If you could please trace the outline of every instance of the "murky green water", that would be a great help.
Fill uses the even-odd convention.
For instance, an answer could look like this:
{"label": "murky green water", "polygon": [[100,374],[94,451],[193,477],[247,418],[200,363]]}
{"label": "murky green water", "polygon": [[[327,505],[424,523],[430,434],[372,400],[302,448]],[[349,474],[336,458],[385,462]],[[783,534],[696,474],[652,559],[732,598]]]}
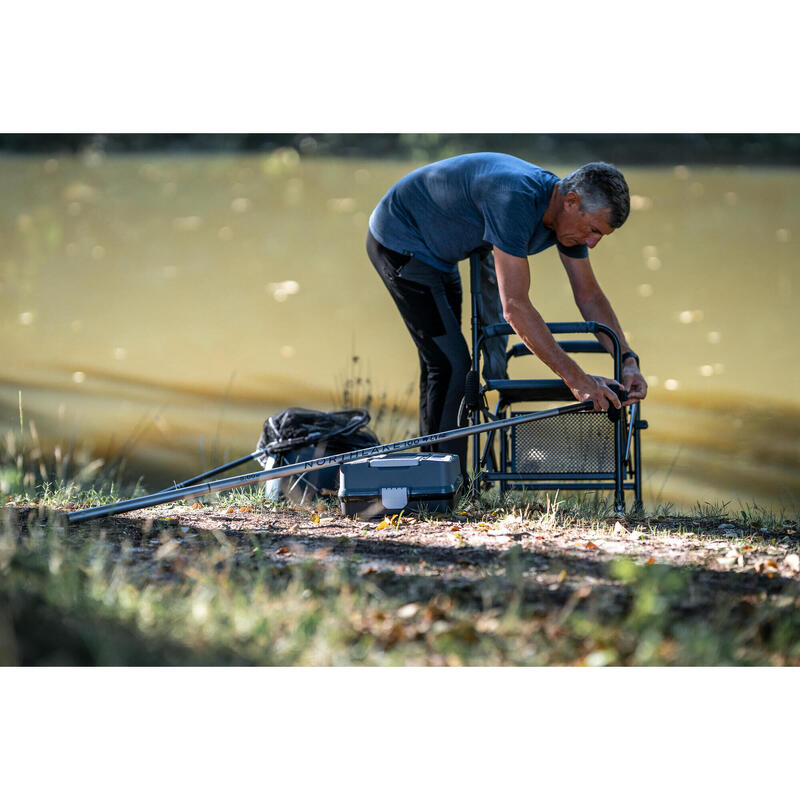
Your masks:
{"label": "murky green water", "polygon": [[[301,160],[291,151],[268,156],[27,158],[0,160],[4,190],[0,205],[0,334],[4,343],[0,377],[1,427],[19,429],[18,394],[22,390],[24,412],[47,444],[78,442],[105,459],[124,451],[129,464],[155,485],[252,450],[264,417],[291,404],[328,408],[338,404],[337,387],[356,373],[413,414],[416,398],[407,391],[417,378],[417,356],[403,325],[363,250],[368,215],[387,187],[417,164],[350,160]],[[796,507],[800,504],[800,417],[796,299],[800,278],[795,251],[800,229],[800,173],[791,171],[740,168],[676,169],[624,169],[634,195],[630,221],[592,253],[595,269],[638,353],[652,390],[644,409],[651,426],[644,439],[646,497],[688,506],[706,499]],[[577,319],[567,281],[554,250],[533,258],[533,301],[548,321]],[[575,165],[545,164],[561,175]],[[400,421],[394,431],[401,436],[414,422]]]}

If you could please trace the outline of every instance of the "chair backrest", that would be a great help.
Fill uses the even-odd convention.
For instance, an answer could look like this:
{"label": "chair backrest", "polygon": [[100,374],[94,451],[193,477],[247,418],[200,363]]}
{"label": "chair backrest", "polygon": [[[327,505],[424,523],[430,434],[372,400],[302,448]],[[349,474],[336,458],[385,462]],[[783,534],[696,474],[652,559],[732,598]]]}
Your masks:
{"label": "chair backrest", "polygon": [[[508,336],[515,333],[512,327],[502,320],[502,313],[499,309],[499,302],[492,304],[484,296],[484,289],[487,283],[484,273],[488,269],[493,269],[493,258],[480,250],[470,255],[470,289],[472,304],[472,351],[473,369],[477,375],[480,371],[480,359],[482,353],[485,361],[494,361],[493,371],[499,373],[500,369],[497,365],[500,360],[498,349],[503,351],[505,364],[512,358],[530,354],[528,349],[522,342],[507,349]],[[602,333],[609,337],[613,346],[614,378],[621,381],[621,352],[618,337],[612,329],[601,323],[590,321],[566,323],[546,323],[553,336],[569,334],[593,334]],[[562,339],[557,342],[567,353],[603,353],[608,352],[598,340],[580,340]],[[504,369],[503,374],[487,374],[485,362],[484,379],[508,377]]]}

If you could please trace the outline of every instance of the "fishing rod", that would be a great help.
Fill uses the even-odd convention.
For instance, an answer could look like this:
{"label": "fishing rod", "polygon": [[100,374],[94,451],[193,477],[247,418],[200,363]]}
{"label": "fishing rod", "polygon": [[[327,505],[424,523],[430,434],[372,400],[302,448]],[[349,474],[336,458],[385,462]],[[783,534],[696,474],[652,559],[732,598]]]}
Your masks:
{"label": "fishing rod", "polygon": [[[186,499],[311,471],[334,465],[340,465],[368,457],[383,455],[513,426],[542,419],[574,413],[592,411],[594,407],[592,400],[569,405],[431,434],[402,441],[369,447],[345,453],[326,456],[311,460],[187,487],[164,490],[158,493],[67,513],[67,522],[75,522],[108,516]],[[608,412],[610,417],[620,412],[612,405]]]}

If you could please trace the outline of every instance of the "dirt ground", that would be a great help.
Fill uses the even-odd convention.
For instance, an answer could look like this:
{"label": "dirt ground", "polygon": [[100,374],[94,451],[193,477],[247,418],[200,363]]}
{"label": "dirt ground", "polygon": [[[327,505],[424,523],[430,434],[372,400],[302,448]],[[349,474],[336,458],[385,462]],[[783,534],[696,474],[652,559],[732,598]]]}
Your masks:
{"label": "dirt ground", "polygon": [[315,558],[333,561],[358,556],[362,571],[393,570],[452,577],[459,574],[466,577],[503,559],[511,551],[524,555],[528,568],[541,582],[588,581],[603,574],[609,561],[626,557],[638,564],[663,564],[678,568],[704,571],[710,579],[736,575],[746,583],[773,586],[800,578],[800,537],[796,520],[783,520],[769,528],[745,520],[737,521],[722,517],[655,517],[593,520],[590,524],[562,518],[545,510],[512,514],[505,511],[483,514],[479,521],[466,512],[422,518],[411,515],[366,522],[323,509],[255,509],[243,506],[211,507],[198,504],[163,506],[156,512],[145,510],[70,527],[71,532],[101,530],[113,538],[133,536],[143,552],[164,546],[166,530],[175,541],[189,542],[203,532],[213,532],[238,550],[249,548],[255,536],[263,553],[279,563]]}
{"label": "dirt ground", "polygon": [[[800,542],[797,520],[732,518],[720,516],[590,517],[538,506],[516,511],[470,507],[445,515],[406,515],[367,522],[347,517],[323,504],[313,508],[185,503],[68,525],[62,510],[18,506],[5,510],[3,527],[22,538],[52,542],[51,559],[66,548],[75,552],[78,571],[91,571],[96,552],[113,565],[119,559],[131,587],[196,586],[220,576],[220,587],[233,578],[246,594],[262,582],[281,591],[294,580],[293,608],[265,605],[263,613],[292,615],[291,629],[315,603],[320,584],[343,596],[332,624],[355,649],[339,655],[345,662],[447,664],[734,664],[800,665]],[[259,663],[274,656],[248,650],[248,642],[226,641],[223,655],[202,652],[203,663]],[[139,630],[125,630],[137,659],[144,651]],[[310,650],[289,663],[318,663]],[[39,608],[39,594],[25,606]],[[365,599],[363,606],[346,599],[355,596]],[[193,651],[175,660],[198,657]]]}

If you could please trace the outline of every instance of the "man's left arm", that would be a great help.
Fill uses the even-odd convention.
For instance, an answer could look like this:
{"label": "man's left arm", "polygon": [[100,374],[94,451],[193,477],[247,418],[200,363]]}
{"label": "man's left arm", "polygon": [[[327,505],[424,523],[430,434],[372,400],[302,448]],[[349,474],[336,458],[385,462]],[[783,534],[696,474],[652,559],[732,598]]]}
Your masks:
{"label": "man's left arm", "polygon": [[[613,329],[617,334],[623,354],[631,350],[614,311],[609,301],[595,278],[589,258],[572,258],[558,251],[568,276],[576,304],[585,320],[599,322]],[[644,399],[647,392],[647,384],[634,357],[629,357],[622,363],[622,382],[628,392],[629,402]],[[613,349],[610,339],[601,333],[597,335],[605,348],[611,353]]]}

